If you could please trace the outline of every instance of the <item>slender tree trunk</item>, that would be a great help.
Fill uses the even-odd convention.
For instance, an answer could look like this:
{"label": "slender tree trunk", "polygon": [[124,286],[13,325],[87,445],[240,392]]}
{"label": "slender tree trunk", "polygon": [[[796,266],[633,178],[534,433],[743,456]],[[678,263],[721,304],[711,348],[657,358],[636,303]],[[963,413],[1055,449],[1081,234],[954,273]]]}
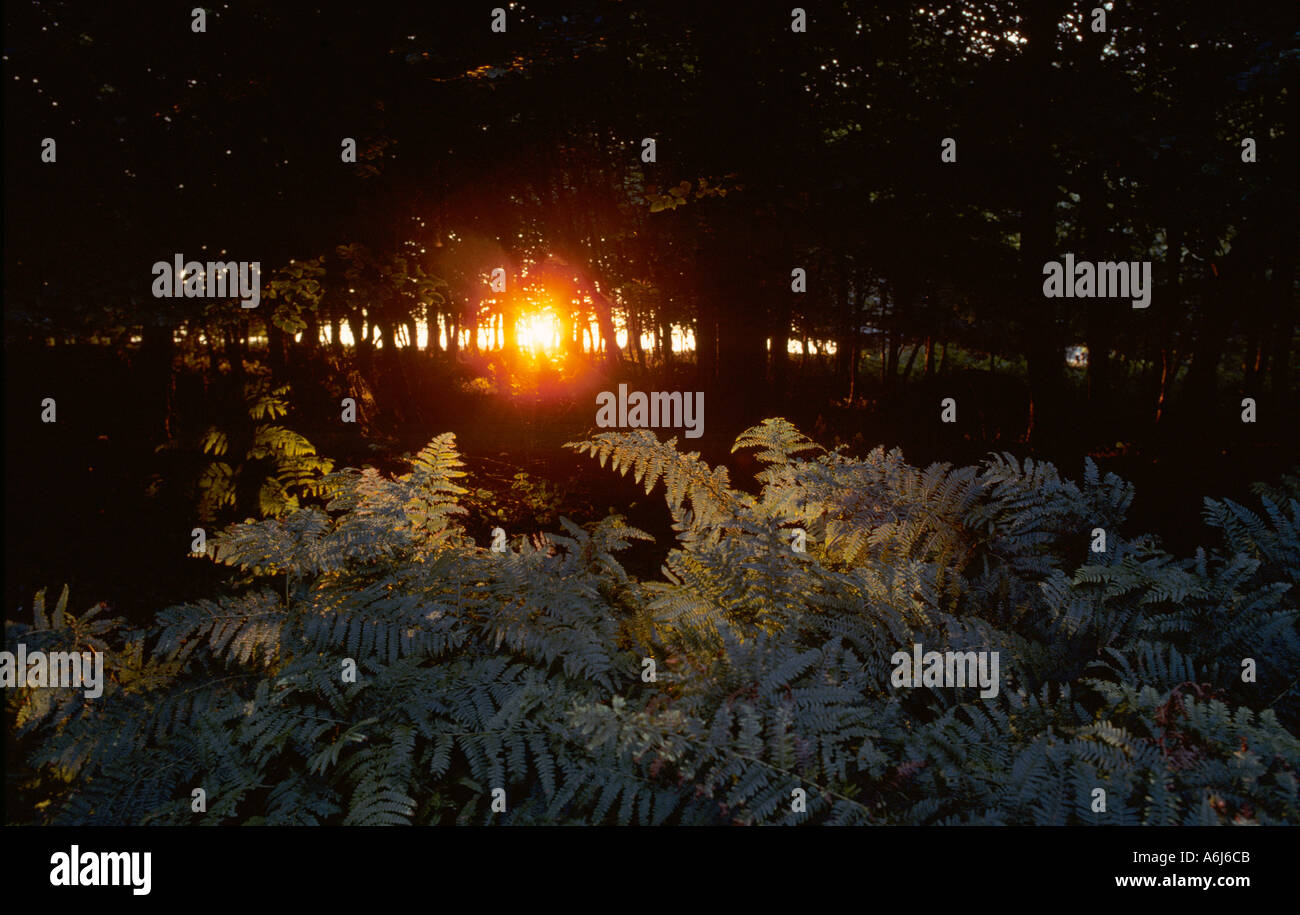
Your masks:
{"label": "slender tree trunk", "polygon": [[287,349],[288,343],[288,334],[269,321],[267,325],[268,362],[273,378],[284,379],[288,365]]}
{"label": "slender tree trunk", "polygon": [[698,383],[704,388],[711,387],[716,378],[718,362],[718,328],[715,308],[705,297],[700,300],[697,311],[696,346]]}
{"label": "slender tree trunk", "polygon": [[[1270,296],[1274,321],[1272,340],[1273,350],[1271,388],[1272,400],[1278,415],[1295,415],[1288,410],[1294,402],[1290,386],[1291,363],[1296,325],[1296,306],[1295,297],[1297,249],[1300,244],[1300,221],[1293,193],[1280,204],[1281,217],[1275,235],[1276,251]],[[1285,131],[1276,164],[1269,167],[1276,168],[1278,181],[1290,180],[1300,153],[1300,140],[1294,127],[1297,115],[1295,91],[1288,91],[1282,102],[1279,123],[1294,125]]]}
{"label": "slender tree trunk", "polygon": [[343,352],[343,345],[341,339],[341,322],[337,313],[330,313],[328,321],[330,332],[330,348],[336,356],[341,356]]}
{"label": "slender tree trunk", "polygon": [[913,346],[905,367],[902,373],[901,379],[904,384],[909,380],[914,363],[922,342],[918,340]]}
{"label": "slender tree trunk", "polygon": [[219,355],[216,343],[216,337],[219,332],[214,325],[209,324],[204,327],[203,332],[207,347],[209,367],[208,372],[211,378],[215,380],[219,374]]}
{"label": "slender tree trunk", "polygon": [[422,351],[428,351],[429,345],[427,338],[424,347],[420,347],[418,343],[417,326],[415,318],[412,315],[408,314],[403,317],[402,325],[405,330],[407,338],[405,345],[413,352]]}
{"label": "slender tree trunk", "polygon": [[1173,346],[1174,332],[1174,314],[1182,306],[1181,285],[1181,255],[1183,244],[1184,232],[1180,221],[1172,220],[1166,231],[1166,256],[1164,268],[1164,299],[1171,306],[1162,310],[1160,323],[1161,351],[1161,375],[1157,395],[1155,423],[1159,424],[1167,411],[1170,393],[1177,375],[1180,359],[1178,352]]}
{"label": "slender tree trunk", "polygon": [[646,357],[641,340],[642,330],[642,319],[638,309],[629,306],[628,313],[628,338],[629,345],[633,352],[635,360],[642,370],[646,370]]}
{"label": "slender tree trunk", "polygon": [[582,348],[582,330],[578,325],[571,310],[567,308],[562,308],[559,317],[561,328],[560,336],[563,352],[567,355],[571,356],[581,352]]}
{"label": "slender tree trunk", "polygon": [[316,308],[309,308],[306,314],[306,326],[303,331],[301,345],[308,362],[313,361],[320,347],[320,327],[319,316]]}
{"label": "slender tree trunk", "polygon": [[172,366],[174,348],[173,329],[158,315],[154,315],[153,320],[143,325],[140,358],[146,395],[153,402],[146,405],[147,416],[162,418],[162,432],[169,440],[172,433],[172,418],[174,394],[174,378]]}
{"label": "slender tree trunk", "polygon": [[[1086,374],[1088,400],[1093,424],[1100,425],[1110,412],[1112,380],[1110,353],[1113,343],[1116,302],[1108,299],[1089,299],[1086,304],[1086,336],[1088,351]],[[1111,251],[1110,224],[1106,208],[1106,186],[1100,162],[1093,161],[1087,172],[1085,195],[1085,230],[1088,246],[1087,251],[1093,261],[1112,260],[1119,252]]]}
{"label": "slender tree trunk", "polygon": [[889,342],[887,354],[887,364],[885,372],[885,381],[888,386],[893,386],[897,379],[899,355],[902,347],[901,334],[896,330],[891,330],[889,336]]}
{"label": "slender tree trunk", "polygon": [[232,377],[238,396],[242,397],[246,380],[244,361],[245,347],[238,321],[233,321],[226,325],[225,344],[225,354],[231,365]]}
{"label": "slender tree trunk", "polygon": [[1221,266],[1214,264],[1220,275],[1215,276],[1215,269],[1210,269],[1205,278],[1206,292],[1203,299],[1195,346],[1183,394],[1189,403],[1188,419],[1190,419],[1211,408],[1217,395],[1217,373],[1224,346],[1233,324],[1227,308],[1228,293],[1224,286],[1231,270],[1226,263]]}
{"label": "slender tree trunk", "polygon": [[617,341],[612,317],[613,303],[589,281],[584,288],[592,303],[600,334],[606,345],[606,358],[611,363],[617,363],[621,361],[622,353]]}
{"label": "slender tree trunk", "polygon": [[1273,275],[1274,323],[1272,343],[1273,349],[1271,387],[1272,399],[1275,405],[1280,407],[1286,403],[1290,381],[1290,364],[1295,333],[1295,297],[1297,222],[1293,213],[1285,230],[1279,233],[1278,244],[1278,257]]}
{"label": "slender tree trunk", "polygon": [[849,347],[848,385],[849,389],[849,402],[851,406],[854,402],[858,391],[858,365],[860,361],[861,347],[861,334],[854,334],[851,339]]}
{"label": "slender tree trunk", "polygon": [[447,351],[453,357],[458,356],[460,347],[460,326],[456,306],[452,305],[443,313],[443,321],[446,335]]}
{"label": "slender tree trunk", "polygon": [[1155,423],[1159,424],[1166,411],[1170,392],[1175,384],[1181,365],[1181,357],[1177,351],[1163,346],[1160,351],[1161,363],[1155,417]]}
{"label": "slender tree trunk", "polygon": [[1024,119],[1021,176],[1022,185],[1021,266],[1024,283],[1020,294],[1027,337],[1025,345],[1031,394],[1029,440],[1039,446],[1058,440],[1067,420],[1064,409],[1063,342],[1059,325],[1057,300],[1042,296],[1042,265],[1054,255],[1058,182],[1047,121],[1054,104],[1053,87],[1059,85],[1058,71],[1051,65],[1056,55],[1057,25],[1068,4],[1054,0],[1031,5],[1026,12],[1026,46],[1020,58],[1024,68],[1023,95],[1017,107]]}

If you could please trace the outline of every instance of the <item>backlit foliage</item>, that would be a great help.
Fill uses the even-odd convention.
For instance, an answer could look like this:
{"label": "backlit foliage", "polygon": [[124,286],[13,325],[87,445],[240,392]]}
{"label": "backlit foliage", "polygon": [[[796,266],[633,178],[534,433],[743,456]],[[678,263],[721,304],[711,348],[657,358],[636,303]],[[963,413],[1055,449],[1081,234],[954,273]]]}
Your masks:
{"label": "backlit foliage", "polygon": [[[896,451],[875,450],[861,459],[822,450],[783,420],[769,420],[737,439],[763,463],[757,496],[733,488],[727,473],[646,433],[604,433],[573,447],[665,494],[678,535],[659,581],[636,581],[615,555],[648,538],[615,515],[584,529],[562,518],[559,531],[502,554],[470,541],[460,525],[463,474],[452,435],[437,437],[396,480],[365,469],[327,475],[328,505],[229,527],[216,538],[215,557],[242,575],[232,593],[163,610],[148,633],[37,610],[35,626],[7,625],[6,647],[94,640],[110,650],[104,697],[36,702],[30,689],[7,691],[17,737],[38,774],[39,818],[52,823],[446,824],[605,823],[1135,824],[1300,823],[1295,671],[1300,658],[1295,604],[1300,506],[1293,491],[1268,491],[1258,509],[1206,500],[1206,516],[1219,542],[1182,559],[1124,527],[1134,488],[1088,461],[1077,483],[1049,464],[997,456],[976,467],[913,467]],[[890,657],[920,642],[928,650],[998,650],[1002,676],[998,695],[983,700],[976,689],[893,688]],[[1107,552],[1088,551],[1093,527],[1108,531]],[[191,811],[192,789],[206,790],[207,812]],[[806,552],[790,549],[792,529],[806,530]],[[1242,682],[1243,657],[1256,662],[1256,682]],[[792,811],[793,790],[805,789],[807,812]],[[506,790],[505,812],[490,809],[495,788]],[[655,659],[656,680],[642,680],[643,658]],[[1094,789],[1106,791],[1106,812],[1093,811]],[[356,660],[357,682],[344,682],[345,660]]]}
{"label": "backlit foliage", "polygon": [[208,427],[200,444],[205,459],[197,481],[197,502],[199,521],[210,522],[229,516],[270,517],[297,509],[302,500],[323,495],[322,477],[333,469],[333,461],[318,454],[313,444],[280,422],[289,412],[288,385],[272,387],[265,379],[258,379],[248,385],[245,394],[248,422],[227,428]]}

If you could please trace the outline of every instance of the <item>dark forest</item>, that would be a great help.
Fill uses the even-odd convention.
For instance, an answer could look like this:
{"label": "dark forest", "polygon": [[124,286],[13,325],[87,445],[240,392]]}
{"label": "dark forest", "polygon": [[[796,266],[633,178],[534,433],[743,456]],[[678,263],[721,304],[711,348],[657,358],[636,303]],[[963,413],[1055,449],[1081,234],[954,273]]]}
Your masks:
{"label": "dark forest", "polygon": [[819,824],[1143,825],[1300,823],[1300,632],[1300,437],[1297,433],[1298,21],[1294,4],[998,2],[571,3],[128,5],[14,1],[4,8],[5,822],[16,824]]}

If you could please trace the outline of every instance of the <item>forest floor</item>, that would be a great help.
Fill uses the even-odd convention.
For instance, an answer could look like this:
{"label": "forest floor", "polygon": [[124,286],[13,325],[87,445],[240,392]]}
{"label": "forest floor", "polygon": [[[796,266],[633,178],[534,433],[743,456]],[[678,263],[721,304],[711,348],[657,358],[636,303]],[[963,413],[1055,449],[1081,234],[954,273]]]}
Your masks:
{"label": "forest floor", "polygon": [[[74,608],[106,601],[115,613],[141,623],[170,603],[212,595],[229,570],[187,555],[195,516],[195,488],[202,455],[198,442],[206,425],[241,422],[241,404],[194,373],[177,378],[173,392],[171,438],[191,446],[159,451],[165,437],[132,359],[108,348],[68,347],[42,352],[39,365],[6,360],[5,615],[24,617],[36,590],[69,584]],[[558,530],[561,514],[581,524],[615,511],[656,537],[625,556],[627,568],[641,578],[655,578],[673,539],[664,503],[633,482],[563,447],[594,433],[594,391],[618,385],[596,369],[563,378],[547,370],[510,383],[482,356],[477,364],[402,366],[400,384],[372,384],[373,413],[368,422],[346,425],[338,422],[339,382],[299,383],[289,397],[294,409],[281,423],[304,436],[338,467],[374,466],[388,473],[404,472],[404,459],[442,432],[453,431],[466,463],[466,531],[486,546],[493,527],[502,526],[510,536]],[[784,415],[821,444],[861,454],[879,445],[901,447],[910,463],[974,463],[991,452],[1033,453],[1019,438],[1024,419],[1016,400],[1023,383],[1011,375],[985,377],[966,370],[947,385],[962,384],[962,402],[987,404],[950,430],[935,423],[945,376],[887,389],[868,373],[854,402],[832,395],[838,385],[820,365],[794,374],[785,397],[772,399],[763,416]],[[1300,461],[1296,444],[1275,428],[1226,440],[1189,427],[1177,435],[1147,429],[1144,442],[1132,417],[1116,415],[1123,435],[1064,442],[1051,454],[1066,478],[1081,478],[1084,454],[1137,486],[1127,529],[1157,534],[1175,554],[1187,555],[1208,538],[1200,520],[1205,496],[1251,501],[1250,483],[1276,480]],[[703,437],[680,441],[711,463],[726,462],[734,485],[750,489],[755,465],[747,455],[730,453],[731,442],[750,423],[729,410],[707,402]],[[666,377],[661,373],[628,376],[642,390],[690,390],[693,365]],[[49,395],[58,403],[57,423],[41,424],[37,405]]]}

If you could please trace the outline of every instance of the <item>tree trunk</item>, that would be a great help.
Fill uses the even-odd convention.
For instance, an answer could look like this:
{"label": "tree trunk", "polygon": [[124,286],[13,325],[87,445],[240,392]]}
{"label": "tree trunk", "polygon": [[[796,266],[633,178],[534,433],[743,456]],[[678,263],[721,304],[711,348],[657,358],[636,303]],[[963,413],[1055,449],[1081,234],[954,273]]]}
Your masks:
{"label": "tree trunk", "polygon": [[606,344],[606,359],[611,363],[617,363],[621,361],[622,353],[616,338],[612,317],[613,304],[609,299],[595,288],[594,284],[588,282],[584,290],[590,298],[595,313],[600,334]]}
{"label": "tree trunk", "polygon": [[1275,304],[1273,311],[1275,319],[1272,341],[1273,350],[1271,387],[1272,399],[1276,407],[1284,407],[1290,388],[1290,364],[1295,328],[1295,301],[1297,222],[1296,216],[1292,212],[1283,231],[1278,233],[1278,257],[1275,265],[1272,285]]}
{"label": "tree trunk", "polygon": [[208,372],[212,380],[215,380],[219,374],[219,355],[216,343],[216,336],[219,331],[214,325],[208,324],[203,329],[203,334],[207,347],[209,365]]}
{"label": "tree trunk", "polygon": [[[1110,353],[1113,343],[1116,308],[1129,306],[1107,299],[1089,299],[1085,307],[1088,360],[1086,371],[1087,393],[1093,427],[1100,427],[1110,412],[1112,380]],[[1088,257],[1093,261],[1113,260],[1119,253],[1111,249],[1110,221],[1106,207],[1106,185],[1101,163],[1094,160],[1087,169],[1084,205],[1084,218]]]}
{"label": "tree trunk", "polygon": [[892,387],[897,379],[899,355],[902,347],[901,334],[894,328],[889,333],[889,341],[886,356],[885,381],[887,386]]}
{"label": "tree trunk", "polygon": [[446,337],[447,352],[454,357],[459,354],[460,344],[459,338],[460,328],[456,306],[452,305],[443,314],[443,321]]}
{"label": "tree trunk", "polygon": [[[1272,339],[1273,348],[1271,390],[1274,407],[1279,416],[1290,415],[1290,368],[1295,327],[1295,292],[1297,248],[1300,241],[1300,217],[1297,213],[1293,192],[1279,204],[1282,215],[1275,235],[1277,256],[1274,261],[1271,295],[1275,321]],[[1283,133],[1282,147],[1273,167],[1279,182],[1291,179],[1300,150],[1300,140],[1294,127],[1296,120],[1296,91],[1288,91],[1281,106],[1279,123],[1294,125]]]}
{"label": "tree trunk", "polygon": [[238,396],[243,397],[246,375],[244,365],[244,358],[245,348],[238,320],[227,323],[225,331],[225,354],[230,363],[232,372],[232,379]]}
{"label": "tree trunk", "polygon": [[406,338],[405,346],[413,352],[424,350],[428,351],[429,345],[427,338],[424,348],[419,347],[417,329],[417,324],[414,317],[407,313],[403,318],[402,325],[406,333]]}
{"label": "tree trunk", "polygon": [[309,362],[315,358],[320,346],[320,325],[319,316],[316,308],[309,308],[305,316],[306,326],[303,331],[301,345]]}
{"label": "tree trunk", "polygon": [[1161,358],[1161,365],[1156,404],[1155,423],[1159,424],[1166,410],[1170,392],[1175,382],[1180,368],[1181,359],[1178,352],[1167,347],[1162,347],[1160,352]]}
{"label": "tree trunk", "polygon": [[288,341],[288,334],[269,321],[266,326],[268,346],[268,362],[273,378],[278,379],[285,379],[288,363],[287,351]]}
{"label": "tree trunk", "polygon": [[331,313],[328,320],[330,331],[330,348],[336,356],[341,356],[343,352],[343,345],[341,339],[341,322],[337,313]]}
{"label": "tree trunk", "polygon": [[1166,231],[1166,256],[1164,268],[1164,286],[1162,299],[1169,305],[1162,309],[1160,324],[1161,350],[1161,375],[1157,395],[1155,421],[1158,425],[1166,412],[1172,387],[1176,378],[1181,357],[1172,345],[1174,334],[1174,316],[1181,307],[1181,254],[1184,234],[1181,222],[1172,220]]}
{"label": "tree trunk", "polygon": [[776,304],[771,338],[771,359],[773,388],[778,397],[783,397],[787,389],[789,362],[789,351],[788,346],[792,309],[788,290],[783,293],[779,291]]}
{"label": "tree trunk", "polygon": [[695,333],[698,383],[703,388],[711,388],[717,376],[718,356],[718,329],[715,308],[707,299],[700,300],[697,311],[697,325]]}
{"label": "tree trunk", "polygon": [[1213,262],[1205,277],[1206,290],[1202,300],[1202,311],[1199,317],[1195,345],[1183,394],[1189,405],[1188,416],[1189,421],[1205,410],[1211,409],[1217,395],[1217,372],[1226,340],[1232,328],[1232,317],[1228,313],[1229,294],[1225,286],[1231,270],[1226,263]]}
{"label": "tree trunk", "polygon": [[628,341],[637,363],[644,372],[646,368],[646,357],[641,340],[642,330],[642,320],[638,310],[634,307],[628,307]]}
{"label": "tree trunk", "polygon": [[471,352],[477,357],[480,353],[479,333],[481,325],[481,313],[482,305],[481,300],[473,297],[470,301],[471,306],[465,315],[468,332],[468,340]]}
{"label": "tree trunk", "polygon": [[860,362],[861,350],[861,334],[854,334],[849,344],[848,387],[848,397],[850,406],[854,403],[858,392],[858,366]]}
{"label": "tree trunk", "polygon": [[172,367],[174,344],[172,327],[164,321],[161,315],[154,314],[151,321],[143,325],[140,358],[145,395],[151,402],[146,403],[144,413],[148,417],[161,417],[161,431],[167,439],[171,438],[174,385]]}
{"label": "tree trunk", "polygon": [[1058,300],[1042,296],[1042,267],[1054,255],[1058,183],[1047,120],[1053,108],[1053,87],[1060,82],[1052,65],[1056,52],[1057,25],[1067,4],[1055,0],[1029,6],[1026,12],[1026,46],[1020,58],[1024,69],[1023,97],[1017,106],[1024,120],[1022,134],[1021,268],[1024,283],[1019,297],[1027,336],[1025,346],[1031,395],[1029,439],[1036,447],[1057,441],[1067,419],[1064,413],[1063,341],[1058,322]]}
{"label": "tree trunk", "polygon": [[909,380],[914,363],[921,345],[919,339],[913,346],[905,367],[902,373],[901,379],[904,384]]}

